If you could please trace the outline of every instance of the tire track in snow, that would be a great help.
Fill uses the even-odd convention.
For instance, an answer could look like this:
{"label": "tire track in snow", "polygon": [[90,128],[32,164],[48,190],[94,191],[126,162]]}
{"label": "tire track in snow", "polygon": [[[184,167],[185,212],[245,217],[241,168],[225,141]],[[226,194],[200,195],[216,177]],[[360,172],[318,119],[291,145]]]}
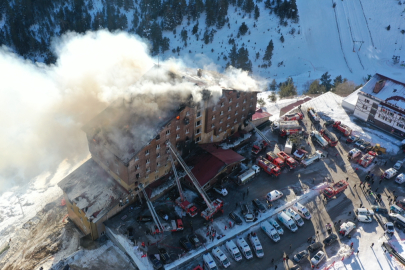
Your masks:
{"label": "tire track in snow", "polygon": [[[350,72],[353,73],[353,72],[349,65],[344,52],[342,43],[340,31],[336,12],[336,7],[332,9],[334,9],[334,11],[335,19],[338,32],[339,39],[340,43],[340,46],[342,51],[343,57]],[[332,0],[332,4],[335,2]]]}

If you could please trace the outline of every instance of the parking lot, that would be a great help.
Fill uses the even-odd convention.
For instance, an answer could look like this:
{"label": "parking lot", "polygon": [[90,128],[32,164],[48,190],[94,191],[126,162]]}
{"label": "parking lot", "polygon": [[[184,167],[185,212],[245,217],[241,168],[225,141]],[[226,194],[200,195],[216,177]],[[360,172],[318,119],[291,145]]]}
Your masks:
{"label": "parking lot", "polygon": [[[320,149],[318,145],[314,145],[308,139],[307,151],[313,153],[317,148],[329,155],[320,162],[315,162],[306,168],[300,167],[291,171],[285,170],[278,178],[274,178],[262,171],[251,181],[245,185],[240,186],[230,180],[224,184],[228,191],[226,198],[216,193],[211,195],[224,200],[224,214],[216,214],[213,225],[198,216],[193,218],[187,217],[182,218],[185,230],[162,236],[145,235],[149,224],[135,222],[138,215],[149,215],[149,211],[145,204],[134,208],[130,214],[128,208],[112,221],[108,221],[107,225],[117,228],[124,234],[127,227],[133,227],[135,231],[134,241],[145,243],[145,249],[149,255],[158,253],[158,247],[165,247],[173,261],[186,255],[184,250],[179,243],[180,238],[195,232],[203,243],[209,243],[210,239],[206,238],[207,226],[213,226],[219,234],[228,234],[224,227],[230,220],[227,215],[233,210],[241,217],[239,202],[245,202],[251,204],[252,200],[258,198],[263,204],[268,205],[265,196],[271,190],[280,190],[284,195],[281,200],[270,205],[273,209],[280,205],[293,200],[315,186],[323,182],[327,176],[336,181],[349,177],[349,186],[342,195],[327,203],[319,196],[314,197],[306,206],[310,211],[313,218],[309,221],[305,220],[305,225],[301,227],[294,233],[285,228],[280,242],[275,243],[256,225],[246,230],[242,235],[247,240],[247,234],[253,231],[257,233],[263,247],[265,257],[261,259],[243,260],[237,263],[231,260],[232,269],[245,269],[251,267],[255,269],[268,269],[276,265],[288,267],[282,259],[287,254],[291,260],[295,253],[307,247],[307,239],[312,236],[321,241],[328,235],[325,227],[327,223],[334,223],[339,220],[354,219],[354,209],[362,205],[368,208],[375,204],[375,198],[359,188],[360,180],[364,181],[368,170],[378,176],[396,161],[392,162],[383,156],[378,158],[378,163],[366,169],[355,166],[347,159],[347,152],[354,147],[343,142],[347,137],[341,136],[341,143],[335,148]],[[163,211],[167,213],[170,219],[175,218],[172,199],[176,196],[176,186],[172,192],[153,203],[157,212]],[[393,189],[397,189],[397,193],[404,193],[392,180],[384,180],[380,185],[377,180],[372,186],[373,191],[378,188],[383,198],[382,206],[387,204],[387,198]],[[266,151],[273,151],[275,146],[284,149],[285,139],[280,138],[268,128],[262,130],[272,143],[271,146],[259,153],[259,155],[265,155]],[[179,265],[178,269],[191,269],[199,264],[202,265],[202,256],[198,255],[192,259]],[[251,160],[250,152],[251,146],[257,135],[251,137],[251,142],[237,151],[248,159]],[[339,249],[340,244],[349,241],[343,238],[340,242],[325,249],[327,257],[333,256]],[[299,264],[304,268],[311,268],[308,259]],[[304,122],[306,127],[312,128],[311,122],[305,117]],[[230,258],[223,245],[219,247]],[[124,215],[128,215],[125,221],[120,220]],[[292,261],[288,259],[287,263],[292,266]],[[188,195],[193,191],[187,191]]]}

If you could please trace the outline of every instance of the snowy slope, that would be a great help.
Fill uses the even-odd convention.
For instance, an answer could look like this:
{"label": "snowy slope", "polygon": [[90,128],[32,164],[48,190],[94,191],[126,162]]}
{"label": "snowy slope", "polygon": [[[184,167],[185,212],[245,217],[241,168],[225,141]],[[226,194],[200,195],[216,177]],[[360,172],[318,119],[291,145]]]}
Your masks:
{"label": "snowy slope", "polygon": [[[354,81],[358,84],[364,83],[363,78],[370,74],[378,72],[400,80],[405,71],[404,67],[393,65],[391,59],[393,55],[402,55],[403,60],[405,56],[401,50],[405,36],[400,33],[400,29],[405,29],[405,23],[403,15],[403,6],[398,4],[398,0],[368,0],[336,1],[336,7],[332,8],[332,1],[304,0],[297,0],[300,19],[298,25],[290,22],[287,27],[279,26],[279,18],[264,8],[264,2],[258,3],[261,10],[256,29],[252,26],[255,22],[254,18],[247,15],[242,19],[244,13],[241,9],[230,6],[228,12],[230,27],[225,26],[216,33],[212,44],[204,44],[202,40],[197,41],[195,36],[191,36],[191,30],[195,23],[191,22],[188,27],[185,19],[182,26],[177,27],[177,34],[176,39],[170,31],[163,34],[170,38],[171,48],[184,46],[179,34],[183,28],[188,30],[188,46],[183,48],[176,57],[184,58],[186,62],[195,65],[212,65],[212,61],[220,70],[225,67],[227,61],[223,60],[223,55],[228,55],[232,46],[228,42],[229,38],[233,37],[240,48],[244,44],[249,50],[249,56],[253,63],[253,74],[269,80],[274,78],[280,82],[291,76],[301,91],[308,80],[319,79],[322,73],[329,72],[333,77],[340,75]],[[271,68],[266,69],[257,67],[261,64],[265,49],[271,39],[275,42]],[[243,20],[248,26],[251,33],[236,39],[239,27]],[[205,15],[199,19],[200,39],[205,29]],[[162,56],[166,58],[173,56],[171,51],[166,53]],[[288,33],[293,27],[297,30],[294,35]],[[256,51],[260,53],[260,60],[255,60]],[[283,44],[279,39],[282,33],[285,39]],[[386,30],[387,25],[391,25],[391,31]],[[283,60],[283,66],[277,66]],[[280,28],[280,35],[276,32]]]}

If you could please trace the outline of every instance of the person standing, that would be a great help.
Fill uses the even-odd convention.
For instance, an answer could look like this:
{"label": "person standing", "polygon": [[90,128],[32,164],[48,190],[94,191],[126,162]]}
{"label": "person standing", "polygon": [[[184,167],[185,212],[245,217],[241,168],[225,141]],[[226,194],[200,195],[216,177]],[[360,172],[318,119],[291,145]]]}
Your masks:
{"label": "person standing", "polygon": [[373,248],[374,244],[373,242],[371,245],[371,248]]}

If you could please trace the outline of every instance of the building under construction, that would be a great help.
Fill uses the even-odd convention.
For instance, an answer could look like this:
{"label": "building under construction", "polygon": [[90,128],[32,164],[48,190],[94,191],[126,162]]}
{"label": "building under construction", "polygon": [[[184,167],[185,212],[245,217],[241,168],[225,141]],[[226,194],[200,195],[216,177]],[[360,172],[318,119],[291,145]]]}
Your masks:
{"label": "building under construction", "polygon": [[[90,234],[92,239],[96,239],[105,232],[103,221],[122,210],[125,206],[135,201],[138,197],[140,183],[146,189],[149,185],[160,188],[154,184],[168,175],[171,171],[170,151],[168,147],[168,142],[182,156],[186,156],[196,144],[218,143],[223,141],[236,132],[243,130],[247,127],[247,120],[255,113],[257,98],[257,92],[249,91],[239,91],[231,89],[222,89],[221,96],[213,96],[209,90],[201,90],[202,101],[194,102],[192,98],[175,97],[169,103],[166,96],[159,97],[144,95],[117,100],[83,127],[87,137],[91,158],[80,167],[60,182],[59,187],[63,190],[70,219],[86,234]],[[224,164],[213,176],[217,178],[219,174],[228,172],[227,166],[233,166],[242,160],[240,155],[231,160],[226,160],[223,156],[212,154]],[[198,85],[203,83],[196,71],[196,76],[181,77]],[[150,99],[154,101],[155,107],[148,107]],[[210,183],[203,174],[196,177],[204,178],[204,182]],[[215,152],[210,148],[211,153]]]}

